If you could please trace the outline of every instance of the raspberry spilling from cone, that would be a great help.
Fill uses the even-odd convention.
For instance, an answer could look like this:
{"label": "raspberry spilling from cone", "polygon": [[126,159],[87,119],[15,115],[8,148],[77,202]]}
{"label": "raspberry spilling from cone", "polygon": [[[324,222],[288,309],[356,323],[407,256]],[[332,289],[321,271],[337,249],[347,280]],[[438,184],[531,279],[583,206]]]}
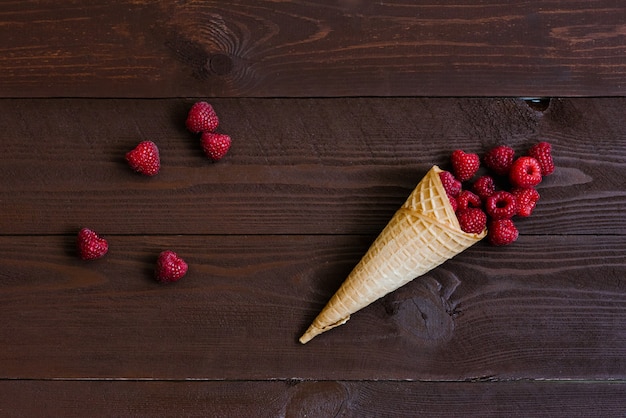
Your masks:
{"label": "raspberry spilling from cone", "polygon": [[[515,217],[527,217],[532,214],[540,197],[536,188],[542,181],[545,176],[552,174],[555,170],[551,144],[543,141],[530,147],[526,154],[516,158],[514,149],[505,145],[498,145],[487,151],[481,160],[488,174],[481,174],[480,159],[477,154],[454,149],[450,157],[453,170],[440,173],[440,177],[462,230],[467,233],[477,234],[482,232],[486,225],[490,244],[499,246],[511,244],[518,238],[519,232],[513,221]],[[498,182],[506,182],[503,188],[498,186]]]}
{"label": "raspberry spilling from cone", "polygon": [[456,150],[451,154],[451,159],[454,172],[457,179],[462,182],[469,180],[476,174],[480,166],[480,160],[478,155],[473,153],[467,153],[461,150]]}

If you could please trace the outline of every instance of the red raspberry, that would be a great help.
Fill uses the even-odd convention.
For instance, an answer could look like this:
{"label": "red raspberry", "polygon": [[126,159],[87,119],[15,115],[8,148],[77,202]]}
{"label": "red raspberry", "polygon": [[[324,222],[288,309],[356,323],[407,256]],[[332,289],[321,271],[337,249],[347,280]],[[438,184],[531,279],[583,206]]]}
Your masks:
{"label": "red raspberry", "polygon": [[510,219],[500,219],[498,220],[494,220],[490,222],[488,232],[488,241],[493,245],[498,246],[502,246],[510,244],[518,238],[519,233],[512,220]]}
{"label": "red raspberry", "polygon": [[157,261],[155,272],[155,276],[156,280],[162,283],[169,283],[178,281],[187,273],[188,267],[187,263],[174,252],[170,250],[165,250],[159,254]]}
{"label": "red raspberry", "polygon": [[447,194],[454,197],[458,196],[459,192],[461,191],[462,185],[453,175],[453,174],[448,171],[443,171],[439,173],[439,175],[442,183]]}
{"label": "red raspberry", "polygon": [[454,173],[457,179],[462,182],[469,180],[473,177],[478,170],[480,165],[480,159],[477,154],[467,153],[461,150],[456,150],[450,155]]}
{"label": "red raspberry", "polygon": [[480,209],[476,208],[466,208],[468,209],[461,210],[457,212],[457,217],[461,228],[464,232],[468,233],[479,234],[484,231],[487,221],[487,217],[485,213]]}
{"label": "red raspberry", "polygon": [[516,198],[518,205],[517,215],[523,217],[527,217],[531,215],[536,206],[536,202],[539,200],[540,196],[537,190],[533,188],[514,188],[510,191]]}
{"label": "red raspberry", "polygon": [[468,190],[463,190],[457,198],[458,210],[463,210],[469,208],[479,208],[483,205],[480,197]]}
{"label": "red raspberry", "polygon": [[485,205],[485,209],[488,215],[493,219],[511,219],[517,212],[517,202],[514,195],[505,191],[497,191],[486,199]]}
{"label": "red raspberry", "polygon": [[213,132],[218,127],[219,121],[216,113],[211,105],[207,102],[201,101],[202,102],[197,102],[191,107],[186,120],[186,126],[188,130],[194,133],[205,132]]}
{"label": "red raspberry", "polygon": [[216,162],[223,158],[229,150],[231,146],[231,139],[228,135],[208,132],[203,132],[201,138],[201,143],[203,150],[207,157]]}
{"label": "red raspberry", "polygon": [[555,168],[553,160],[551,153],[551,144],[547,142],[540,142],[530,148],[528,152],[528,156],[535,158],[539,163],[541,167],[541,172],[542,176],[548,175],[554,172]]}
{"label": "red raspberry", "polygon": [[154,142],[150,141],[142,141],[132,150],[126,154],[126,159],[131,168],[137,172],[149,176],[153,176],[159,173],[160,167],[160,157],[158,148]]}
{"label": "red raspberry", "polygon": [[523,156],[514,161],[514,162],[509,173],[509,179],[514,187],[533,187],[540,183],[542,179],[541,171],[541,167],[539,163],[535,158],[527,156]]}
{"label": "red raspberry", "polygon": [[486,167],[493,171],[495,174],[502,175],[507,175],[514,160],[514,150],[510,147],[502,145],[493,148],[486,153],[483,159]]}
{"label": "red raspberry", "polygon": [[77,238],[77,248],[79,257],[84,260],[94,260],[103,257],[108,251],[108,244],[107,240],[99,236],[97,233],[90,229],[86,228],[82,228],[79,232]]}
{"label": "red raspberry", "polygon": [[473,183],[472,188],[473,192],[479,196],[483,202],[488,197],[492,195],[495,191],[495,184],[494,179],[490,176],[481,176]]}

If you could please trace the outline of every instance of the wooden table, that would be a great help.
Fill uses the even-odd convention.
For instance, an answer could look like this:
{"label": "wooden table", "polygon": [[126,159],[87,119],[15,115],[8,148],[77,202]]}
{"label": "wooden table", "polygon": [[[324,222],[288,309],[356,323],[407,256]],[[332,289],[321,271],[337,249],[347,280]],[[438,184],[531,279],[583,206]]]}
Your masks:
{"label": "wooden table", "polygon": [[[230,416],[234,417],[535,416],[624,416],[626,406],[626,7],[613,0],[544,2],[398,1],[108,1],[74,2],[37,0],[0,3],[0,318],[0,416]],[[480,243],[436,269],[355,314],[349,323],[302,346],[297,340],[432,163],[446,166],[453,149],[482,153],[496,144],[508,144],[521,153],[540,140],[552,142],[557,171],[540,185],[541,201],[532,217],[519,221],[520,239],[504,249]],[[223,161],[213,164],[203,156],[198,139],[184,128],[187,110],[197,100],[210,100],[222,121],[219,130],[233,137],[232,149]],[[132,173],[123,155],[142,140],[154,140],[161,150],[162,171],[153,179]],[[176,284],[162,286],[151,279],[156,257],[165,248],[178,252],[190,265],[188,276]],[[110,240],[107,257],[90,263],[78,259],[74,245],[79,228],[91,227]]]}

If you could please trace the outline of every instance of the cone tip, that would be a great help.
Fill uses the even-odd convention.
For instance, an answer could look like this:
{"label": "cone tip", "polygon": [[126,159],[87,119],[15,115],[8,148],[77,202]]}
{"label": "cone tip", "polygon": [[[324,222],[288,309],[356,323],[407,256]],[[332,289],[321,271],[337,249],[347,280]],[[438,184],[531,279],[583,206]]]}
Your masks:
{"label": "cone tip", "polygon": [[344,324],[350,319],[350,315],[347,316],[336,322],[332,324],[320,327],[317,318],[314,323],[310,325],[306,332],[300,337],[299,342],[305,344],[318,335],[323,333],[328,330]]}
{"label": "cone tip", "polygon": [[299,338],[299,342],[302,344],[306,344],[308,342],[316,336],[322,332],[318,329],[312,326],[310,326],[304,334]]}

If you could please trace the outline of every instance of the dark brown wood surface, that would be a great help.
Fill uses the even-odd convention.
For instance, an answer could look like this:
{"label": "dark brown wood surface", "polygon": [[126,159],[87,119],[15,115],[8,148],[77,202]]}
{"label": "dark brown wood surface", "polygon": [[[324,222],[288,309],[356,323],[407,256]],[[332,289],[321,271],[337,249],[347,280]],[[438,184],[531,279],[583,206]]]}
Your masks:
{"label": "dark brown wood surface", "polygon": [[[222,417],[623,416],[626,410],[626,62],[624,19],[626,7],[616,1],[494,2],[236,1],[116,1],[70,2],[35,0],[0,4],[0,416],[217,416]],[[540,185],[541,201],[531,218],[518,221],[521,237],[513,246],[498,248],[482,242],[354,315],[348,323],[301,346],[297,340],[419,180],[434,163],[449,169],[449,154],[456,148],[482,153],[497,144],[509,144],[520,154],[539,140],[552,142],[557,170]],[[184,128],[186,113],[198,98],[210,100],[221,119],[220,131],[232,135],[233,146],[224,160],[213,164],[202,153],[198,139]],[[149,179],[129,170],[123,155],[142,140],[154,140],[161,151],[162,171]],[[164,249],[173,249],[190,263],[189,275],[174,285],[161,285],[152,280],[156,256]],[[75,251],[76,232],[86,225],[106,236],[111,248],[105,259],[81,262]],[[537,103],[525,98],[554,96]]]}
{"label": "dark brown wood surface", "polygon": [[19,97],[65,96],[96,97],[127,97],[236,96],[240,97],[329,96],[623,96],[626,91],[626,48],[624,23],[626,5],[617,0],[576,0],[507,2],[457,0],[434,2],[397,0],[376,2],[358,0],[288,1],[198,1],[94,0],[87,2],[40,0],[3,2],[0,11],[0,96]]}
{"label": "dark brown wood surface", "polygon": [[617,416],[616,412],[623,411],[624,386],[617,383],[562,382],[558,384],[543,382],[474,382],[452,383],[430,382],[402,382],[306,381],[289,380],[266,382],[248,382],[94,381],[0,382],[0,400],[25,405],[20,414],[8,408],[1,411],[5,417],[41,416],[42,406],[48,406],[47,416],[118,416],[151,417],[159,416],[230,417],[250,416],[299,418],[304,416],[365,418],[426,416],[433,417],[457,416],[484,417],[525,416],[569,416]]}

